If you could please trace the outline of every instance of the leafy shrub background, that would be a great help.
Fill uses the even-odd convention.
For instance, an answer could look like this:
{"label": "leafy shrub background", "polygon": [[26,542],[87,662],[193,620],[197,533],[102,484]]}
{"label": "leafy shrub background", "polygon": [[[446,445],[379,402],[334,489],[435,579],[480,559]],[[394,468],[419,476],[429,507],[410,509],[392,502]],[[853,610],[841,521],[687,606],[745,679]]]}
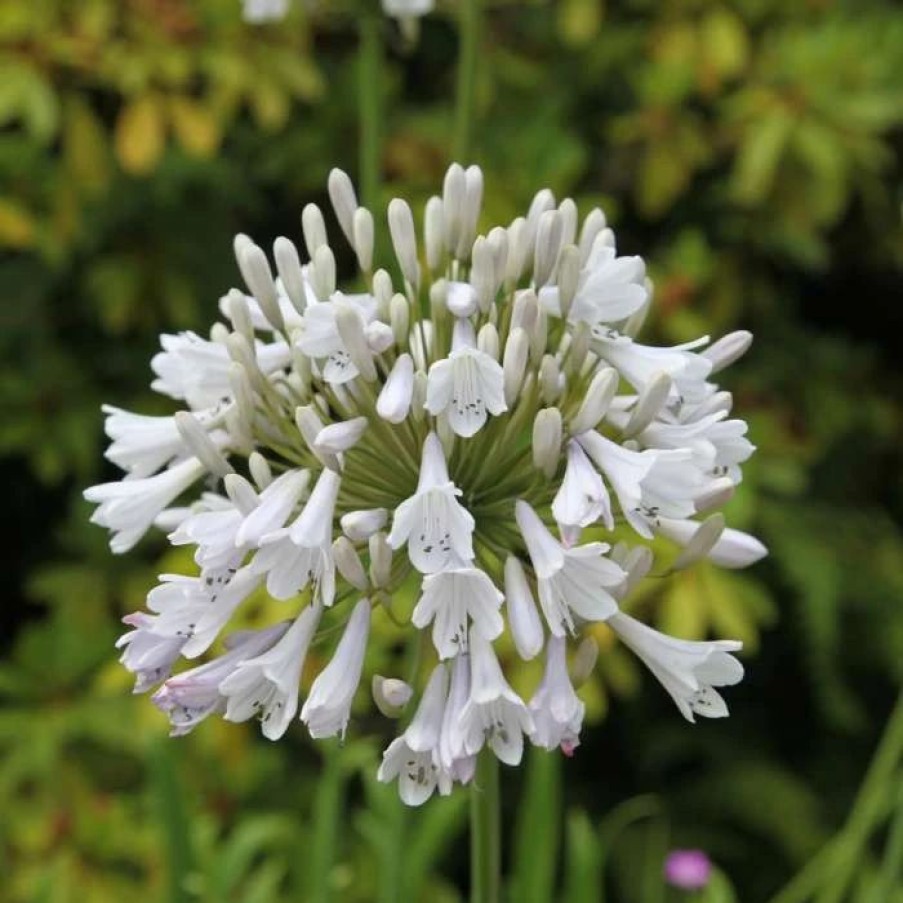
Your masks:
{"label": "leafy shrub background", "polygon": [[[760,450],[731,509],[735,525],[760,533],[772,550],[769,560],[742,576],[705,567],[656,582],[633,603],[666,629],[691,638],[714,633],[745,639],[749,678],[732,696],[732,719],[687,728],[655,682],[598,630],[603,655],[585,695],[594,723],[572,762],[537,753],[524,771],[505,774],[510,899],[594,901],[662,901],[661,857],[670,845],[703,845],[723,870],[709,898],[765,901],[837,834],[843,855],[815,861],[812,893],[785,899],[832,901],[826,888],[845,869],[851,901],[898,901],[903,826],[900,755],[882,763],[850,827],[847,816],[903,676],[903,492],[900,352],[903,251],[903,16],[891,0],[608,0],[519,3],[489,3],[481,45],[470,156],[486,170],[486,222],[511,219],[542,185],[607,210],[624,252],[645,255],[657,287],[652,336],[667,343],[742,326],[756,332],[755,349],[728,379]],[[0,872],[9,901],[226,900],[457,900],[466,876],[466,796],[460,795],[409,814],[371,777],[380,746],[366,735],[392,730],[375,719],[360,720],[345,748],[311,748],[299,727],[275,747],[244,726],[208,723],[187,740],[167,742],[163,720],[145,700],[134,700],[112,650],[121,615],[138,607],[163,562],[153,540],[126,560],[112,560],[79,495],[103,476],[101,401],[150,412],[170,410],[145,387],[158,332],[208,328],[218,296],[237,281],[230,237],[244,230],[263,243],[282,233],[297,237],[302,204],[320,201],[332,165],[357,172],[357,22],[374,3],[298,3],[286,23],[257,29],[241,24],[238,0],[1,0],[0,10],[0,448],[5,489],[3,554],[7,588],[0,616]],[[442,180],[452,133],[457,3],[423,21],[419,44],[410,48],[389,20],[380,21],[384,38],[382,184],[377,210],[395,193],[422,201]],[[374,655],[392,656],[389,635]]]}

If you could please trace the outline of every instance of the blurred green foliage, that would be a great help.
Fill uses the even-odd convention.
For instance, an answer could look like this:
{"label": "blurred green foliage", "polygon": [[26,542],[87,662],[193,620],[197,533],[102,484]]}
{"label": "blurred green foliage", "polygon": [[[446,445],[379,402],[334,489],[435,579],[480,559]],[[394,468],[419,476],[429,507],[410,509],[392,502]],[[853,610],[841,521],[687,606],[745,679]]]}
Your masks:
{"label": "blurred green foliage", "polygon": [[[653,338],[669,343],[740,326],[755,331],[758,344],[729,380],[759,450],[729,513],[735,526],[761,534],[772,556],[749,575],[700,568],[655,582],[631,604],[661,626],[683,636],[730,635],[747,643],[749,679],[732,697],[732,719],[688,729],[654,682],[598,628],[603,654],[584,695],[595,723],[571,763],[536,752],[525,769],[505,776],[510,899],[664,903],[661,861],[669,845],[705,847],[722,869],[704,897],[710,903],[764,901],[799,871],[779,903],[899,902],[903,832],[900,750],[893,731],[850,810],[903,674],[903,517],[900,294],[903,265],[903,17],[892,0],[569,0],[490,3],[477,73],[473,156],[486,170],[486,221],[499,222],[520,213],[540,186],[607,209],[624,251],[646,256],[657,286]],[[167,742],[162,717],[144,700],[132,699],[112,648],[120,615],[139,607],[161,564],[161,545],[146,541],[143,556],[111,561],[101,531],[88,528],[79,490],[101,477],[101,401],[150,412],[169,409],[145,387],[158,332],[209,327],[218,297],[236,281],[230,237],[243,230],[262,240],[298,232],[298,212],[308,200],[322,201],[329,168],[357,169],[356,20],[365,2],[298,4],[284,23],[255,29],[241,23],[238,0],[0,0],[0,447],[8,501],[0,693],[0,895],[14,903],[119,901],[460,900],[466,865],[466,797],[459,795],[410,814],[373,777],[385,724],[364,718],[346,748],[311,748],[299,727],[275,747],[244,726],[207,723],[187,740]],[[448,162],[457,39],[452,2],[422,22],[419,43],[410,47],[389,19],[384,22],[382,202],[396,192],[419,202],[437,185]],[[387,627],[371,664],[388,667],[396,639]]]}

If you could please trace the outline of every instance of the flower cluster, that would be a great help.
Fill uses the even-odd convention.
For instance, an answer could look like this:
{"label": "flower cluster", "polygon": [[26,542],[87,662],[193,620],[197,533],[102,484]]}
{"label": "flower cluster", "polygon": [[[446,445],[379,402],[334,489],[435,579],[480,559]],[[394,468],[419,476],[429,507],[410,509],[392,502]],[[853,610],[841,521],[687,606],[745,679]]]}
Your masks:
{"label": "flower cluster", "polygon": [[[476,755],[486,746],[508,765],[520,762],[524,741],[570,754],[578,744],[584,709],[572,682],[594,664],[584,639],[568,671],[568,651],[587,626],[603,620],[653,672],[686,718],[724,716],[728,710],[716,688],[741,680],[737,641],[689,642],[665,636],[620,610],[621,602],[653,565],[649,541],[662,534],[682,547],[673,569],[704,557],[729,567],[747,566],[766,552],[755,538],[727,528],[717,508],[730,497],[752,450],[743,420],[730,418],[732,399],[711,377],[747,350],[747,332],[673,347],[650,347],[634,339],[651,303],[651,289],[641,257],[620,256],[602,210],[592,210],[580,224],[575,203],[541,190],[526,215],[478,235],[484,181],[480,168],[452,165],[440,194],[426,202],[420,247],[410,206],[398,198],[387,207],[394,273],[374,268],[375,222],[344,173],[333,169],[327,186],[336,217],[360,268],[362,293],[340,292],[322,211],[309,204],[301,214],[307,264],[287,237],[274,241],[275,277],[265,251],[243,234],[234,243],[246,290],[232,289],[219,303],[224,318],[208,335],[164,335],[152,364],[155,390],[182,403],[175,416],[145,416],[107,407],[108,458],[127,472],[123,480],[89,488],[94,522],[112,531],[112,550],[125,553],[154,525],[168,531],[171,544],[193,546],[197,575],[163,575],[121,640],[122,661],[171,721],[173,733],[184,734],[212,713],[237,722],[257,716],[266,737],[280,738],[298,712],[302,667],[312,644],[328,644],[338,626],[342,635],[299,709],[312,737],[344,736],[360,680],[372,617],[405,623],[415,644],[429,630],[434,665],[405,730],[385,751],[379,778],[398,781],[401,797],[413,805],[472,777]],[[207,654],[249,595],[262,588],[292,612],[284,623],[258,630],[233,630],[206,662],[173,674],[177,661]],[[510,687],[493,644],[507,629],[522,659],[545,655],[544,677],[527,702]],[[373,687],[380,710],[398,714],[415,691],[398,679],[376,679]]]}

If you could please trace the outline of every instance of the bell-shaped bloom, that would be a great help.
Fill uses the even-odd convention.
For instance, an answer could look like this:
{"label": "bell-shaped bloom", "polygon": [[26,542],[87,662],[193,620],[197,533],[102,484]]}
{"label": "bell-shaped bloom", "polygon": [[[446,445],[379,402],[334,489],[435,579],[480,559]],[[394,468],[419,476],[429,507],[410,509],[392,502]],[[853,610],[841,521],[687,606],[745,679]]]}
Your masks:
{"label": "bell-shaped bloom", "polygon": [[558,637],[574,631],[574,615],[586,621],[605,620],[618,610],[613,594],[623,582],[626,576],[623,570],[603,554],[609,550],[608,544],[592,543],[567,549],[555,539],[529,504],[519,499],[515,509],[516,520],[534,567],[542,610],[552,633]]}
{"label": "bell-shaped bloom", "polygon": [[437,787],[443,795],[448,794],[451,788],[451,777],[441,766],[438,749],[448,690],[448,675],[446,666],[441,663],[434,668],[414,717],[404,733],[393,741],[385,751],[377,776],[379,781],[388,782],[398,778],[399,794],[403,802],[410,806],[419,806],[429,798]]}
{"label": "bell-shaped bloom", "polygon": [[279,739],[285,732],[297,711],[300,677],[307,651],[319,623],[322,607],[316,603],[309,606],[299,615],[286,632],[272,647],[262,654],[243,660],[220,685],[220,691],[227,699],[225,719],[238,722],[244,721],[256,715],[260,718],[262,734],[271,740]]}
{"label": "bell-shaped bloom", "polygon": [[[574,324],[583,322],[591,326],[618,323],[626,319],[646,303],[648,295],[645,279],[646,271],[643,259],[636,256],[618,257],[614,248],[609,245],[597,244],[581,271],[576,293],[568,311],[568,321]],[[558,286],[546,286],[539,291],[539,299],[544,308],[556,316],[561,316]]]}
{"label": "bell-shaped bloom", "polygon": [[210,714],[224,712],[227,700],[220,692],[220,685],[242,661],[262,653],[281,637],[287,628],[287,624],[280,624],[263,630],[243,632],[233,637],[228,652],[208,662],[168,679],[152,698],[155,705],[169,717],[172,726],[171,735],[176,736],[187,734]]}
{"label": "bell-shaped bloom", "polygon": [[154,476],[131,479],[96,485],[85,490],[83,494],[86,500],[99,504],[91,518],[91,522],[107,528],[113,533],[110,543],[113,552],[119,554],[130,550],[151,526],[159,514],[204,474],[206,468],[193,456]]}
{"label": "bell-shaped bloom", "polygon": [[552,513],[560,527],[573,529],[586,527],[601,519],[607,529],[612,530],[614,525],[608,492],[599,474],[593,467],[579,443],[571,439],[567,447],[567,463],[563,480],[552,504]]}
{"label": "bell-shaped bloom", "polygon": [[447,358],[433,363],[429,370],[425,408],[434,415],[445,413],[452,430],[458,435],[466,438],[475,435],[486,422],[489,414],[499,415],[508,409],[504,393],[504,371],[498,361],[477,348],[469,321],[457,321],[453,349]]}
{"label": "bell-shaped bloom", "polygon": [[332,548],[332,532],[336,502],[340,485],[340,476],[328,468],[324,468],[302,512],[291,526],[273,531],[262,538],[260,549],[255,556],[251,566],[257,573],[266,574],[267,591],[277,599],[288,599],[312,583],[317,596],[327,607],[333,603],[335,589],[335,567]]}
{"label": "bell-shaped bloom", "polygon": [[136,612],[123,618],[123,622],[134,628],[121,636],[116,643],[116,647],[123,650],[119,660],[125,668],[135,674],[136,680],[133,692],[142,693],[169,677],[173,666],[178,659],[185,642],[185,637],[160,635],[153,630],[154,617],[143,612]]}
{"label": "bell-shaped bloom", "polygon": [[[191,331],[175,335],[162,335],[160,340],[163,351],[152,357],[151,366],[157,377],[150,386],[153,390],[173,398],[185,400],[193,410],[209,408],[232,398],[232,391],[229,378],[231,359],[225,344],[204,339]],[[291,358],[290,348],[283,342],[265,343],[259,342],[255,346],[256,363],[262,373],[270,374],[288,365]]]}
{"label": "bell-shaped bloom", "polygon": [[452,658],[466,647],[470,622],[475,630],[488,640],[494,640],[505,628],[499,609],[504,597],[496,588],[490,578],[481,570],[461,561],[453,561],[447,569],[423,577],[421,596],[412,614],[412,624],[421,629],[433,622],[433,641],[441,659]]}
{"label": "bell-shaped bloom", "polygon": [[310,480],[310,473],[306,470],[290,469],[272,481],[260,494],[259,503],[250,513],[246,515],[236,533],[235,545],[253,548],[258,547],[263,537],[282,527],[298,503]]}
{"label": "bell-shaped bloom", "polygon": [[449,478],[441,443],[435,433],[430,433],[424,443],[417,492],[397,507],[388,539],[390,547],[397,549],[407,543],[409,559],[421,573],[434,573],[444,568],[454,559],[469,561],[474,558],[472,536],[475,524],[472,516],[456,499],[462,493]]}
{"label": "bell-shaped bloom", "polygon": [[[104,427],[105,433],[112,441],[104,454],[106,458],[135,477],[146,477],[152,475],[175,458],[187,456],[188,451],[172,416],[150,416],[138,414],[105,404],[102,409],[106,416]],[[218,405],[212,408],[194,412],[195,417],[205,428],[221,417],[225,405]]]}
{"label": "bell-shaped bloom", "polygon": [[[706,553],[706,557],[714,563],[725,568],[738,569],[752,565],[767,555],[768,549],[755,537],[742,531],[731,528],[725,528],[710,550]],[[699,522],[661,517],[656,520],[656,531],[683,546],[690,542],[699,527]]]}
{"label": "bell-shaped bloom", "polygon": [[463,737],[463,751],[468,755],[476,755],[487,743],[501,761],[509,765],[518,765],[522,757],[525,734],[530,735],[534,732],[533,720],[526,706],[506,681],[491,643],[473,629],[469,642],[471,671],[470,695],[460,714],[460,727]]}
{"label": "bell-shaped bloom", "polygon": [[360,680],[370,623],[370,600],[365,598],[357,603],[347,624],[342,637],[330,662],[314,681],[308,698],[302,707],[301,719],[307,726],[312,737],[316,739],[338,735],[344,736],[350,715],[351,705]]}
{"label": "bell-shaped bloom", "polygon": [[529,704],[529,709],[534,720],[535,730],[530,742],[549,750],[559,747],[569,756],[579,744],[579,737],[585,709],[584,703],[577,697],[568,673],[564,638],[553,636],[549,637],[546,648],[546,662],[542,680]]}
{"label": "bell-shaped bloom", "polygon": [[506,560],[504,572],[505,594],[509,628],[519,655],[525,660],[533,659],[543,647],[544,634],[533,596],[523,567],[518,559],[510,555]]}
{"label": "bell-shaped bloom", "polygon": [[709,390],[707,379],[711,371],[712,362],[694,350],[709,341],[705,338],[681,345],[663,348],[643,345],[626,336],[614,334],[597,328],[593,332],[592,348],[602,359],[615,368],[637,391],[641,391],[647,383],[660,373],[666,373],[672,380],[671,394],[674,399],[694,403],[704,398]]}
{"label": "bell-shaped bloom", "polygon": [[669,693],[686,719],[693,722],[696,714],[705,717],[724,717],[729,714],[722,696],[713,688],[738,684],[744,673],[741,663],[730,653],[741,650],[743,644],[738,641],[688,641],[671,637],[645,625],[621,611],[609,618],[607,622],[620,638],[648,667]]}
{"label": "bell-shaped bloom", "polygon": [[441,769],[459,783],[466,784],[473,778],[476,764],[476,755],[467,753],[465,749],[466,738],[463,730],[461,715],[470,697],[471,679],[471,666],[469,654],[463,652],[450,662],[451,674],[448,695],[441,726],[438,750]]}
{"label": "bell-shaped bloom", "polygon": [[337,317],[340,305],[337,301],[346,304],[359,315],[363,330],[373,321],[376,315],[376,300],[368,294],[350,295],[335,293],[331,301],[309,305],[304,313],[302,326],[296,335],[295,344],[305,355],[324,361],[322,376],[328,383],[341,385],[350,381],[360,375],[360,370],[353,360],[340,334]]}

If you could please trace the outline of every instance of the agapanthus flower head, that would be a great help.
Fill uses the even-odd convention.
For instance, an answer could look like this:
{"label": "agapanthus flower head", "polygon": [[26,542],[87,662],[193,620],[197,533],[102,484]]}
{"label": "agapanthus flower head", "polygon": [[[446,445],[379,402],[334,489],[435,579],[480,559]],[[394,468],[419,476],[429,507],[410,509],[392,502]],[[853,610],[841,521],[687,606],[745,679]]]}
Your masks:
{"label": "agapanthus flower head", "polygon": [[[728,713],[718,690],[742,678],[736,641],[690,642],[667,637],[620,610],[654,563],[650,542],[663,535],[682,547],[674,569],[703,556],[732,568],[752,563],[766,552],[757,539],[727,527],[715,508],[729,497],[751,452],[743,421],[730,417],[731,399],[710,378],[749,346],[748,334],[733,334],[706,350],[707,338],[673,348],[651,348],[633,337],[652,299],[641,258],[620,256],[602,211],[593,209],[579,224],[575,203],[541,190],[524,216],[479,234],[483,186],[480,168],[453,165],[423,212],[423,241],[418,242],[412,209],[400,198],[389,204],[387,226],[394,257],[383,270],[373,265],[375,215],[359,204],[349,177],[335,169],[327,185],[339,225],[361,268],[356,282],[343,292],[336,283],[336,258],[319,209],[309,204],[302,214],[305,250],[281,236],[274,245],[275,274],[265,252],[242,234],[234,242],[244,289],[232,289],[219,303],[224,318],[207,335],[163,335],[151,386],[183,407],[171,416],[148,417],[106,406],[109,459],[127,472],[122,480],[93,487],[84,494],[98,505],[92,520],[111,530],[113,551],[126,552],[157,524],[175,545],[192,546],[196,573],[163,575],[148,597],[148,611],[128,615],[121,660],[169,717],[175,733],[185,733],[214,713],[236,722],[258,716],[265,736],[278,739],[298,716],[315,738],[346,734],[363,671],[372,621],[407,617],[411,643],[430,632],[431,674],[410,686],[391,674],[373,682],[380,712],[395,717],[409,704],[414,719],[386,751],[379,778],[395,781],[410,805],[473,777],[475,757],[486,748],[510,765],[520,761],[525,741],[571,755],[578,746],[584,709],[575,689],[596,660],[586,628],[604,620],[653,672],[688,719]],[[506,630],[523,660],[544,654],[544,677],[527,702],[512,689],[495,643]],[[285,621],[253,632],[232,629],[253,593],[280,599]],[[306,692],[301,689],[304,662],[313,646],[323,666]],[[408,616],[393,603],[402,586],[418,587]],[[180,673],[179,661],[213,657]]]}

